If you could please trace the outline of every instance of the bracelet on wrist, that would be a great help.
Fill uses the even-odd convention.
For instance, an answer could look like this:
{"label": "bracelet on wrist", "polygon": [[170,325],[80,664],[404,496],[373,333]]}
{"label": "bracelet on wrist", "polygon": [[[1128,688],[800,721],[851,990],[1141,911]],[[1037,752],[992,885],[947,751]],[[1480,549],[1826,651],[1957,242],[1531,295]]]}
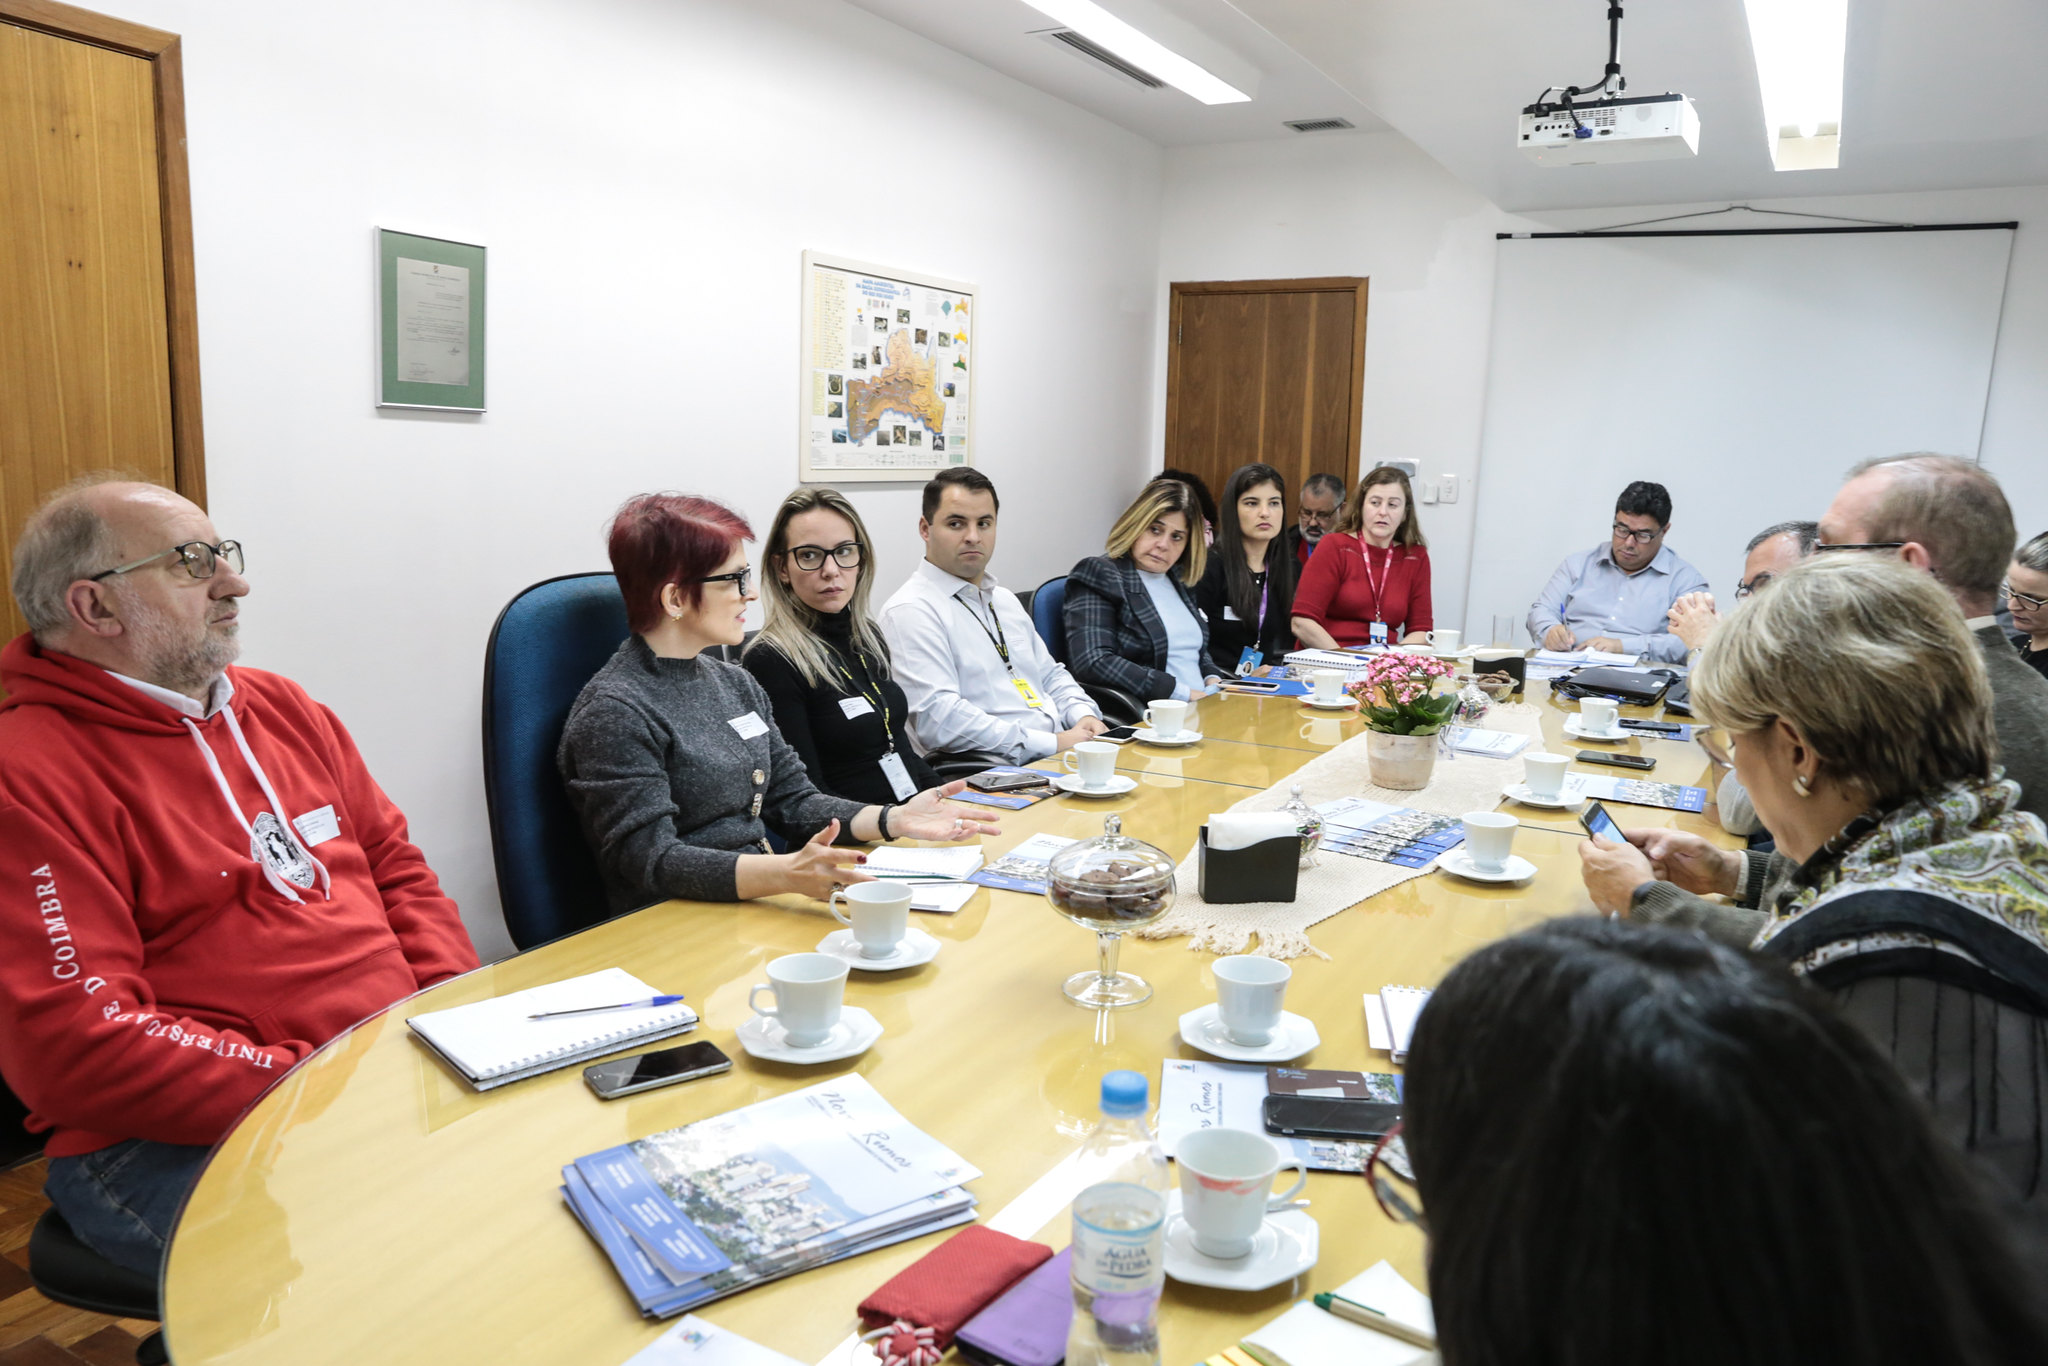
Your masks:
{"label": "bracelet on wrist", "polygon": [[892,837],[889,831],[888,820],[889,813],[893,808],[893,804],[882,804],[878,810],[877,826],[880,840],[884,842],[889,841]]}

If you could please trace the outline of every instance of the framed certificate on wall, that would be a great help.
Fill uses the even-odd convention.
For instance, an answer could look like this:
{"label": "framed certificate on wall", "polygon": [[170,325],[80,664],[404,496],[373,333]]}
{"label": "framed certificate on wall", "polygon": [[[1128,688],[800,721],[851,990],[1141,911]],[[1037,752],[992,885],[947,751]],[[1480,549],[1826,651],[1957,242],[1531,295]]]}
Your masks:
{"label": "framed certificate on wall", "polygon": [[481,413],[485,411],[486,319],[486,249],[482,246],[379,228],[376,232],[378,268],[378,361],[377,406]]}

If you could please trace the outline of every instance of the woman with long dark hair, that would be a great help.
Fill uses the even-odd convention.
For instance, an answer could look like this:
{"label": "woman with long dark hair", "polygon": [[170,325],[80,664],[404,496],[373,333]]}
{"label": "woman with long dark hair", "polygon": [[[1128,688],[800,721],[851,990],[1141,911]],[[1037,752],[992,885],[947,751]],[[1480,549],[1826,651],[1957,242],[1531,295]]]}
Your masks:
{"label": "woman with long dark hair", "polygon": [[1938,1137],[1886,1058],[1789,972],[1697,934],[1581,918],[1553,922],[1478,950],[1451,970],[1420,1016],[1407,1066],[1402,1130],[1414,1185],[1407,1187],[1377,1158],[1368,1173],[1389,1214],[1420,1219],[1429,1234],[1428,1282],[1444,1366],[1570,1363],[1574,1366],[1802,1366],[1823,1361],[1843,1366],[2011,1366],[2048,1360],[2040,1294],[1956,1150]]}
{"label": "woman with long dark hair", "polygon": [[1247,648],[1261,654],[1268,663],[1278,663],[1293,644],[1291,618],[1295,591],[1297,562],[1281,540],[1287,526],[1284,476],[1270,464],[1253,463],[1240,466],[1227,480],[1219,513],[1223,520],[1194,596],[1208,621],[1211,655],[1225,670],[1235,670]]}

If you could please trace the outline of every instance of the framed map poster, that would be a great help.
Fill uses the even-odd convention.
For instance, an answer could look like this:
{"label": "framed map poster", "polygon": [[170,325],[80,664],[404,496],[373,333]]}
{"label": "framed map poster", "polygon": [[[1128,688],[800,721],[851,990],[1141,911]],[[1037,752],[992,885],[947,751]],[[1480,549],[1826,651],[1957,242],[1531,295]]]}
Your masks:
{"label": "framed map poster", "polygon": [[802,258],[803,300],[800,364],[800,479],[805,482],[924,481],[947,467],[974,463],[971,411],[972,339],[979,321],[979,300],[975,286],[805,251]]}

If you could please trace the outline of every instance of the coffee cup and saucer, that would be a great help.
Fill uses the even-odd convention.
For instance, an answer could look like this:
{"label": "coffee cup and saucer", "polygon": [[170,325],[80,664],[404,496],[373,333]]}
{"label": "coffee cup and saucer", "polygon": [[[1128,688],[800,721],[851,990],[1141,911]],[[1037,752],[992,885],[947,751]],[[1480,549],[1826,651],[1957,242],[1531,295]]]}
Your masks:
{"label": "coffee cup and saucer", "polygon": [[1443,853],[1436,862],[1439,868],[1462,878],[1485,883],[1515,883],[1533,877],[1538,870],[1532,862],[1512,854],[1511,850],[1518,824],[1513,816],[1496,812],[1468,812],[1462,818],[1466,842]]}
{"label": "coffee cup and saucer", "polygon": [[[836,955],[812,952],[785,955],[770,961],[766,969],[768,982],[754,984],[748,1001],[756,1017],[738,1026],[737,1039],[749,1054],[762,1060],[811,1065],[839,1060],[863,1054],[884,1033],[881,1025],[867,1010],[842,1005],[849,963]],[[773,994],[773,1007],[758,1004],[762,992]]]}
{"label": "coffee cup and saucer", "polygon": [[[913,890],[906,884],[877,879],[834,890],[828,903],[828,911],[847,928],[828,934],[816,947],[817,951],[843,960],[851,968],[867,971],[893,971],[919,966],[931,961],[940,949],[940,940],[907,925]],[[847,914],[839,910],[841,900],[847,904]]]}
{"label": "coffee cup and saucer", "polygon": [[1179,1017],[1179,1033],[1185,1043],[1215,1056],[1242,1062],[1285,1062],[1301,1056],[1321,1044],[1314,1022],[1281,1009],[1292,969],[1286,963],[1259,955],[1232,955],[1218,958],[1213,965],[1219,999],[1215,1003],[1196,1008]]}
{"label": "coffee cup and saucer", "polygon": [[1052,785],[1061,791],[1082,796],[1116,796],[1133,791],[1137,784],[1135,779],[1115,773],[1116,745],[1100,741],[1085,741],[1076,744],[1061,757],[1068,771],[1052,778]]}
{"label": "coffee cup and saucer", "polygon": [[1631,738],[1630,732],[1621,727],[1619,720],[1619,705],[1611,699],[1597,698],[1586,698],[1581,701],[1579,712],[1566,718],[1563,724],[1564,733],[1570,737],[1594,741],[1625,741]]}
{"label": "coffee cup and saucer", "polygon": [[1570,756],[1527,751],[1523,756],[1525,780],[1505,787],[1504,795],[1521,804],[1552,809],[1568,809],[1577,805],[1577,801],[1566,796],[1564,790]]}
{"label": "coffee cup and saucer", "polygon": [[1355,708],[1359,701],[1344,691],[1347,675],[1344,671],[1332,669],[1318,669],[1309,674],[1313,690],[1301,699],[1306,705],[1326,710],[1337,710]]}
{"label": "coffee cup and saucer", "polygon": [[[1180,1138],[1174,1154],[1179,1188],[1169,1194],[1164,1233],[1164,1269],[1168,1276],[1188,1284],[1245,1291],[1263,1290],[1288,1281],[1314,1267],[1319,1255],[1319,1226],[1296,1198],[1308,1182],[1306,1164],[1298,1158],[1283,1158],[1275,1143],[1261,1133],[1220,1127],[1197,1130]],[[1273,1193],[1273,1181],[1283,1166],[1294,1169],[1295,1180],[1283,1193]]]}
{"label": "coffee cup and saucer", "polygon": [[1186,723],[1189,703],[1176,700],[1162,700],[1150,703],[1145,710],[1142,726],[1135,729],[1132,737],[1142,743],[1163,746],[1176,747],[1194,744],[1203,738],[1200,732],[1187,728]]}

